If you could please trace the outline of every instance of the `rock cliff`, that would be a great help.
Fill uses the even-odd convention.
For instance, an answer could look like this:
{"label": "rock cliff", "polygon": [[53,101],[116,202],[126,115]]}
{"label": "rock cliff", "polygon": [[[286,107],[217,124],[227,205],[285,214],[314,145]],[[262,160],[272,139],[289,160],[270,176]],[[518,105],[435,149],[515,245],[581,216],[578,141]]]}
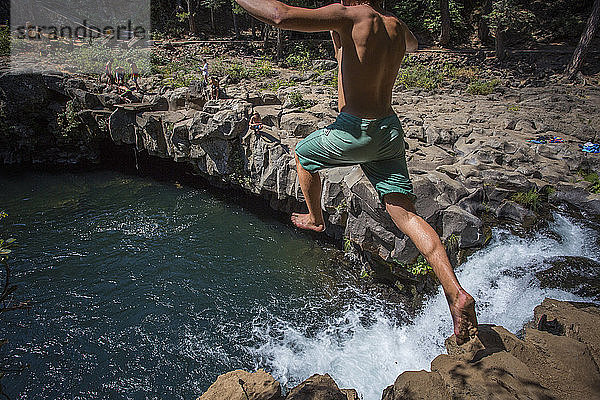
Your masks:
{"label": "rock cliff", "polygon": [[[237,188],[266,199],[273,209],[288,212],[302,208],[303,199],[297,180],[293,153],[296,143],[312,131],[334,121],[336,102],[333,90],[312,79],[302,85],[273,92],[259,91],[241,84],[229,87],[226,99],[207,101],[198,84],[176,89],[154,88],[148,83],[145,91],[122,94],[90,78],[53,73],[4,73],[0,78],[0,108],[3,118],[0,128],[0,158],[3,164],[77,164],[97,161],[102,143],[108,140],[117,145],[126,145],[154,156],[192,165],[194,170],[214,185]],[[526,225],[536,218],[535,207],[566,202],[596,214],[600,213],[600,196],[589,192],[590,183],[582,180],[579,171],[598,170],[600,156],[581,152],[577,144],[600,139],[600,90],[557,85],[552,87],[511,89],[485,96],[475,96],[460,92],[426,92],[415,90],[394,93],[393,107],[402,120],[409,149],[406,154],[417,200],[417,211],[437,230],[455,258],[463,252],[481,247],[489,237],[488,226],[482,221],[492,218]],[[394,225],[359,166],[324,171],[322,204],[327,218],[327,235],[357,247],[366,258],[389,262],[381,275],[393,285],[406,276],[402,268],[394,268],[394,263],[411,262],[419,255],[413,244]],[[249,114],[256,111],[262,115],[266,128],[259,134],[248,133]],[[536,144],[527,141],[541,134],[562,137],[565,142]],[[535,204],[523,204],[518,195],[531,195]],[[290,99],[298,94],[306,100],[302,108]]]}

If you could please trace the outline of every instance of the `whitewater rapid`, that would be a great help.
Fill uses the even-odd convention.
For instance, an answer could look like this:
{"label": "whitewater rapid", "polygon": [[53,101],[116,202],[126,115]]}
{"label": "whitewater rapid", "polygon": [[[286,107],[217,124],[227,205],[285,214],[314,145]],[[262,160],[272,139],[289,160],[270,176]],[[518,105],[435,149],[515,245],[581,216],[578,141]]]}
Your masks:
{"label": "whitewater rapid", "polygon": [[[452,334],[452,325],[445,298],[441,290],[430,298],[412,323],[403,323],[405,315],[402,310],[383,301],[356,294],[356,301],[328,318],[325,324],[300,323],[274,317],[266,324],[263,319],[256,319],[252,332],[260,345],[250,349],[258,361],[256,366],[265,368],[288,389],[315,373],[329,373],[341,388],[355,388],[364,400],[379,400],[384,388],[394,383],[397,376],[407,370],[429,370],[431,361],[438,355],[445,352],[444,340]],[[484,249],[472,255],[456,272],[462,286],[476,298],[479,323],[500,324],[515,334],[533,317],[533,309],[547,297],[563,300],[587,300],[562,290],[540,288],[534,273],[550,267],[549,260],[557,256],[583,256],[598,261],[600,257],[596,248],[597,231],[556,213],[550,230],[525,239],[515,236],[504,230],[495,230],[490,244]]]}

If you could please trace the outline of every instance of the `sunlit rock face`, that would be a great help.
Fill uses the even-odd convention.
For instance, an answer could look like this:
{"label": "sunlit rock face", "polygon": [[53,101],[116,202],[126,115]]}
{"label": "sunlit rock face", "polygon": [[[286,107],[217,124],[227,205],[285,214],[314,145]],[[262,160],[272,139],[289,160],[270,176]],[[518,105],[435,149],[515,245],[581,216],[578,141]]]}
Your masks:
{"label": "sunlit rock face", "polygon": [[[123,94],[95,81],[61,74],[25,74],[7,73],[0,78],[0,104],[3,116],[0,158],[4,164],[34,163],[41,164],[82,164],[98,162],[101,142],[131,146],[150,155],[189,164],[212,183],[224,187],[236,187],[265,198],[273,209],[288,212],[301,210],[304,201],[297,179],[294,150],[297,143],[313,131],[328,125],[336,116],[336,102],[333,93],[313,79],[303,83],[301,105],[290,87],[274,92],[261,92],[239,85],[232,87],[225,99],[208,100],[200,85],[194,83],[187,88],[149,90]],[[568,142],[571,138],[564,122],[551,118],[544,90],[523,89],[540,112],[514,115],[497,95],[478,98],[449,94],[445,96],[408,92],[395,94],[393,107],[402,120],[408,146],[407,158],[417,200],[416,207],[419,214],[436,229],[453,253],[481,247],[490,238],[481,215],[515,224],[531,225],[537,216],[538,206],[544,202],[567,202],[587,210],[600,211],[600,198],[586,190],[588,184],[576,178],[578,171],[599,166],[598,160],[579,151],[575,143],[533,144],[527,141],[533,135],[548,132],[559,132]],[[418,254],[411,242],[397,229],[359,166],[322,171],[322,204],[327,221],[326,234],[338,240],[342,239],[384,261],[412,262]],[[253,112],[262,114],[265,128],[258,134],[248,131],[248,122]],[[593,140],[596,133],[574,124],[572,140]],[[523,204],[514,194],[534,192],[533,204]],[[553,96],[566,101],[573,96],[563,91]]]}

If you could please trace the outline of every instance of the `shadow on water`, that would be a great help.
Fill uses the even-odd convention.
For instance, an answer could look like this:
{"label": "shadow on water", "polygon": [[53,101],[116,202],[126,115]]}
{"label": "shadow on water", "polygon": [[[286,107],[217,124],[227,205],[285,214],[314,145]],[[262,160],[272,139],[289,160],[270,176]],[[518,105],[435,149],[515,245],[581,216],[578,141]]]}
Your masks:
{"label": "shadow on water", "polygon": [[[242,190],[217,179],[213,182],[209,182],[210,177],[206,177],[195,171],[189,163],[178,163],[172,160],[148,155],[146,151],[135,152],[134,148],[127,146],[118,146],[110,145],[109,151],[103,151],[103,157],[99,168],[113,170],[130,175],[148,177],[163,182],[176,183],[205,191],[218,200],[232,203],[240,207],[265,221],[276,221],[281,222],[291,227],[290,214],[272,209],[269,205],[269,201],[262,197]],[[317,241],[319,245],[341,249],[341,243],[323,234],[308,232],[293,228],[299,234]],[[306,206],[302,203],[298,203],[293,206],[298,211],[305,210]]]}

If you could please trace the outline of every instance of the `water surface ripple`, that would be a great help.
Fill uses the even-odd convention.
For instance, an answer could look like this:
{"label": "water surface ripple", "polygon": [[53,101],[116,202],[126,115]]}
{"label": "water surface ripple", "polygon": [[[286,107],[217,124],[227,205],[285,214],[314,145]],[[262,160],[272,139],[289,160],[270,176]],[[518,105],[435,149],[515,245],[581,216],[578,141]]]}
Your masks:
{"label": "water surface ripple", "polygon": [[[7,337],[10,356],[32,365],[26,372],[5,377],[2,382],[13,399],[196,399],[220,374],[235,369],[265,368],[289,388],[315,373],[330,373],[341,387],[355,387],[365,400],[379,400],[383,389],[405,370],[428,369],[432,359],[443,351],[443,341],[451,332],[451,323],[442,292],[432,297],[409,324],[402,307],[365,294],[329,253],[313,241],[274,219],[254,215],[205,191],[112,172],[68,174],[26,173],[1,177],[0,207],[10,214],[0,224],[3,237],[14,236],[21,245],[11,258],[19,298],[33,300],[32,311],[4,314],[0,337]],[[547,268],[552,257],[559,255],[585,256],[598,261],[597,231],[557,214],[549,230],[524,240],[498,229],[490,246],[470,257],[457,273],[463,284],[477,299],[480,322],[501,324],[516,333],[532,315],[532,308],[548,296],[560,299],[579,299],[574,295],[561,290],[540,288],[534,272]]]}

